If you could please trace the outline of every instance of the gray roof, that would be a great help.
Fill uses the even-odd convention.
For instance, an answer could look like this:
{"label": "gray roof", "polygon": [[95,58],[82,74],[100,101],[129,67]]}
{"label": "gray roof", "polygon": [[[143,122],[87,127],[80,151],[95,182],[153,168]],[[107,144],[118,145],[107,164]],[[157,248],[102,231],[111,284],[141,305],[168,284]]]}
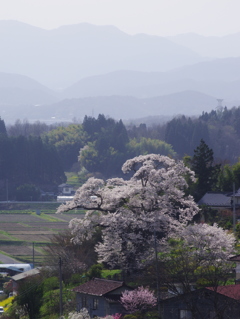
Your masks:
{"label": "gray roof", "polygon": [[63,188],[64,187],[73,188],[73,186],[69,184],[64,183],[57,186]]}
{"label": "gray roof", "polygon": [[12,276],[12,279],[15,281],[21,280],[27,277],[29,277],[39,274],[40,272],[39,268],[36,268],[29,270],[20,274],[18,274],[14,276]]}
{"label": "gray roof", "polygon": [[93,295],[102,296],[115,290],[121,287],[123,287],[125,286],[124,282],[97,278],[93,278],[93,279],[77,287],[73,288],[73,291],[80,293],[88,294]]}
{"label": "gray roof", "polygon": [[232,193],[226,193],[208,192],[199,200],[198,204],[201,205],[207,205],[213,207],[231,207],[231,197]]}

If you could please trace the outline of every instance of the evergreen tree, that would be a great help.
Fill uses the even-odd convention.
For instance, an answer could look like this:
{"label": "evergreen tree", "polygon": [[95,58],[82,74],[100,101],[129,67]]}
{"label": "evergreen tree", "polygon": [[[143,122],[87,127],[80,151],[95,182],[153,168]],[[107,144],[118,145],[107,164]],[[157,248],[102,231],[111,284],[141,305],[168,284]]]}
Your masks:
{"label": "evergreen tree", "polygon": [[5,124],[4,120],[1,119],[1,116],[0,118],[0,134],[7,135],[6,127]]}
{"label": "evergreen tree", "polygon": [[213,190],[214,186],[216,185],[217,179],[218,174],[220,170],[220,165],[214,165],[214,154],[212,148],[211,150],[202,138],[200,144],[194,151],[194,155],[191,161],[191,169],[195,172],[197,179],[196,187],[194,194],[195,199],[198,200],[207,192]]}
{"label": "evergreen tree", "polygon": [[209,140],[209,135],[208,128],[207,124],[202,121],[197,120],[193,120],[184,116],[180,118],[175,118],[167,123],[166,127],[165,136],[165,141],[173,146],[173,148],[181,157],[187,154],[193,156],[193,150],[199,143],[201,138],[207,141]]}

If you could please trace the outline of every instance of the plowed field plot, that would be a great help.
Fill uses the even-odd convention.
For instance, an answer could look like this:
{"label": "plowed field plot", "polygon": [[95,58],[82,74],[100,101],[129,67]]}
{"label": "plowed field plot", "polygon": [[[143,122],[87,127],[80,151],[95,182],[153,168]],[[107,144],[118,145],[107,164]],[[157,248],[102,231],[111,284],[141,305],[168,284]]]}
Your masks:
{"label": "plowed field plot", "polygon": [[46,228],[49,229],[65,229],[67,228],[69,223],[67,221],[65,222],[41,222],[37,223],[37,226],[36,223],[29,222],[28,225],[28,227],[34,228],[35,226],[35,228],[46,229]]}
{"label": "plowed field plot", "polygon": [[33,242],[34,244],[35,254],[40,264],[44,254],[44,247],[51,242],[51,237],[54,235],[67,229],[70,220],[76,217],[80,218],[84,216],[81,214],[63,215],[47,214],[36,215],[35,213],[17,213],[13,214],[9,213],[0,213],[0,252],[16,258],[22,262],[31,262],[33,251]]}
{"label": "plowed field plot", "polygon": [[50,214],[48,215],[54,218],[58,218],[60,220],[69,222],[71,219],[76,218],[83,218],[84,214],[82,213],[78,213],[74,214]]}
{"label": "plowed field plot", "polygon": [[[14,257],[18,256],[27,255],[32,255],[32,246],[30,245],[1,245],[1,249],[7,253],[8,254]],[[35,254],[36,255],[41,256],[41,252],[40,254],[36,249]]]}
{"label": "plowed field plot", "polygon": [[39,216],[31,214],[26,213],[20,214],[21,213],[15,214],[7,213],[5,214],[0,214],[0,227],[2,222],[16,223],[20,223],[37,222],[42,221],[41,215]]}

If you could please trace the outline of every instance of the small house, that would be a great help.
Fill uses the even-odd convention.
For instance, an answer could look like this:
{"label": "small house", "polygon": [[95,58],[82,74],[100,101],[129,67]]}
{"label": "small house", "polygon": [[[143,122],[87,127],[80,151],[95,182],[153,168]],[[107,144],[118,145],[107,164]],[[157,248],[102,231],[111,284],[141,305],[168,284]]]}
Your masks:
{"label": "small house", "polygon": [[216,318],[229,319],[227,318],[235,319],[239,319],[240,309],[240,285],[231,285],[229,286],[220,286],[216,288],[204,288],[193,291],[189,293],[182,294],[175,297],[170,298],[161,301],[161,306],[163,318],[174,319],[211,319]]}
{"label": "small house", "polygon": [[213,192],[208,192],[199,200],[198,205],[206,205],[219,210],[226,209],[231,209],[232,205],[232,199],[231,197],[232,193]]}
{"label": "small house", "polygon": [[13,295],[17,295],[18,287],[19,283],[23,282],[25,280],[30,278],[34,276],[36,276],[40,274],[40,270],[39,268],[35,268],[16,275],[11,277],[12,281]]}
{"label": "small house", "polygon": [[60,196],[71,196],[75,194],[75,193],[74,189],[72,185],[66,184],[65,183],[58,186],[58,192]]}
{"label": "small house", "polygon": [[198,205],[203,205],[208,206],[216,210],[222,214],[223,215],[228,216],[233,214],[233,210],[235,207],[235,212],[237,220],[238,219],[240,219],[240,189],[238,189],[235,193],[231,192],[208,192],[198,201]]}
{"label": "small house", "polygon": [[95,278],[73,289],[76,293],[77,311],[79,311],[83,308],[87,309],[91,317],[99,316],[103,317],[117,313],[125,314],[127,313],[120,302],[120,298],[122,294],[125,290],[132,290],[132,288],[127,286],[121,281],[108,280],[104,279]]}
{"label": "small house", "polygon": [[229,258],[230,263],[231,262],[235,262],[236,264],[235,270],[236,276],[236,282],[239,282],[240,280],[240,255],[236,255]]}

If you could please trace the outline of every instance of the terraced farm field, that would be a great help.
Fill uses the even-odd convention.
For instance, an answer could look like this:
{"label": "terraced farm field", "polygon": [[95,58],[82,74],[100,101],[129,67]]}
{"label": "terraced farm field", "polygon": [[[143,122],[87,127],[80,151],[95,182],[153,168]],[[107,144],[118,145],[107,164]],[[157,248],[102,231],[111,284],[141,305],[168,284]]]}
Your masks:
{"label": "terraced farm field", "polygon": [[39,215],[35,212],[23,212],[5,211],[0,213],[0,253],[7,255],[16,259],[20,262],[32,263],[33,258],[33,242],[34,244],[34,257],[35,263],[40,265],[44,255],[44,248],[50,241],[51,235],[67,230],[69,221],[73,218],[80,218],[83,216],[83,212],[71,214],[61,214],[57,215],[53,213],[42,213]]}

